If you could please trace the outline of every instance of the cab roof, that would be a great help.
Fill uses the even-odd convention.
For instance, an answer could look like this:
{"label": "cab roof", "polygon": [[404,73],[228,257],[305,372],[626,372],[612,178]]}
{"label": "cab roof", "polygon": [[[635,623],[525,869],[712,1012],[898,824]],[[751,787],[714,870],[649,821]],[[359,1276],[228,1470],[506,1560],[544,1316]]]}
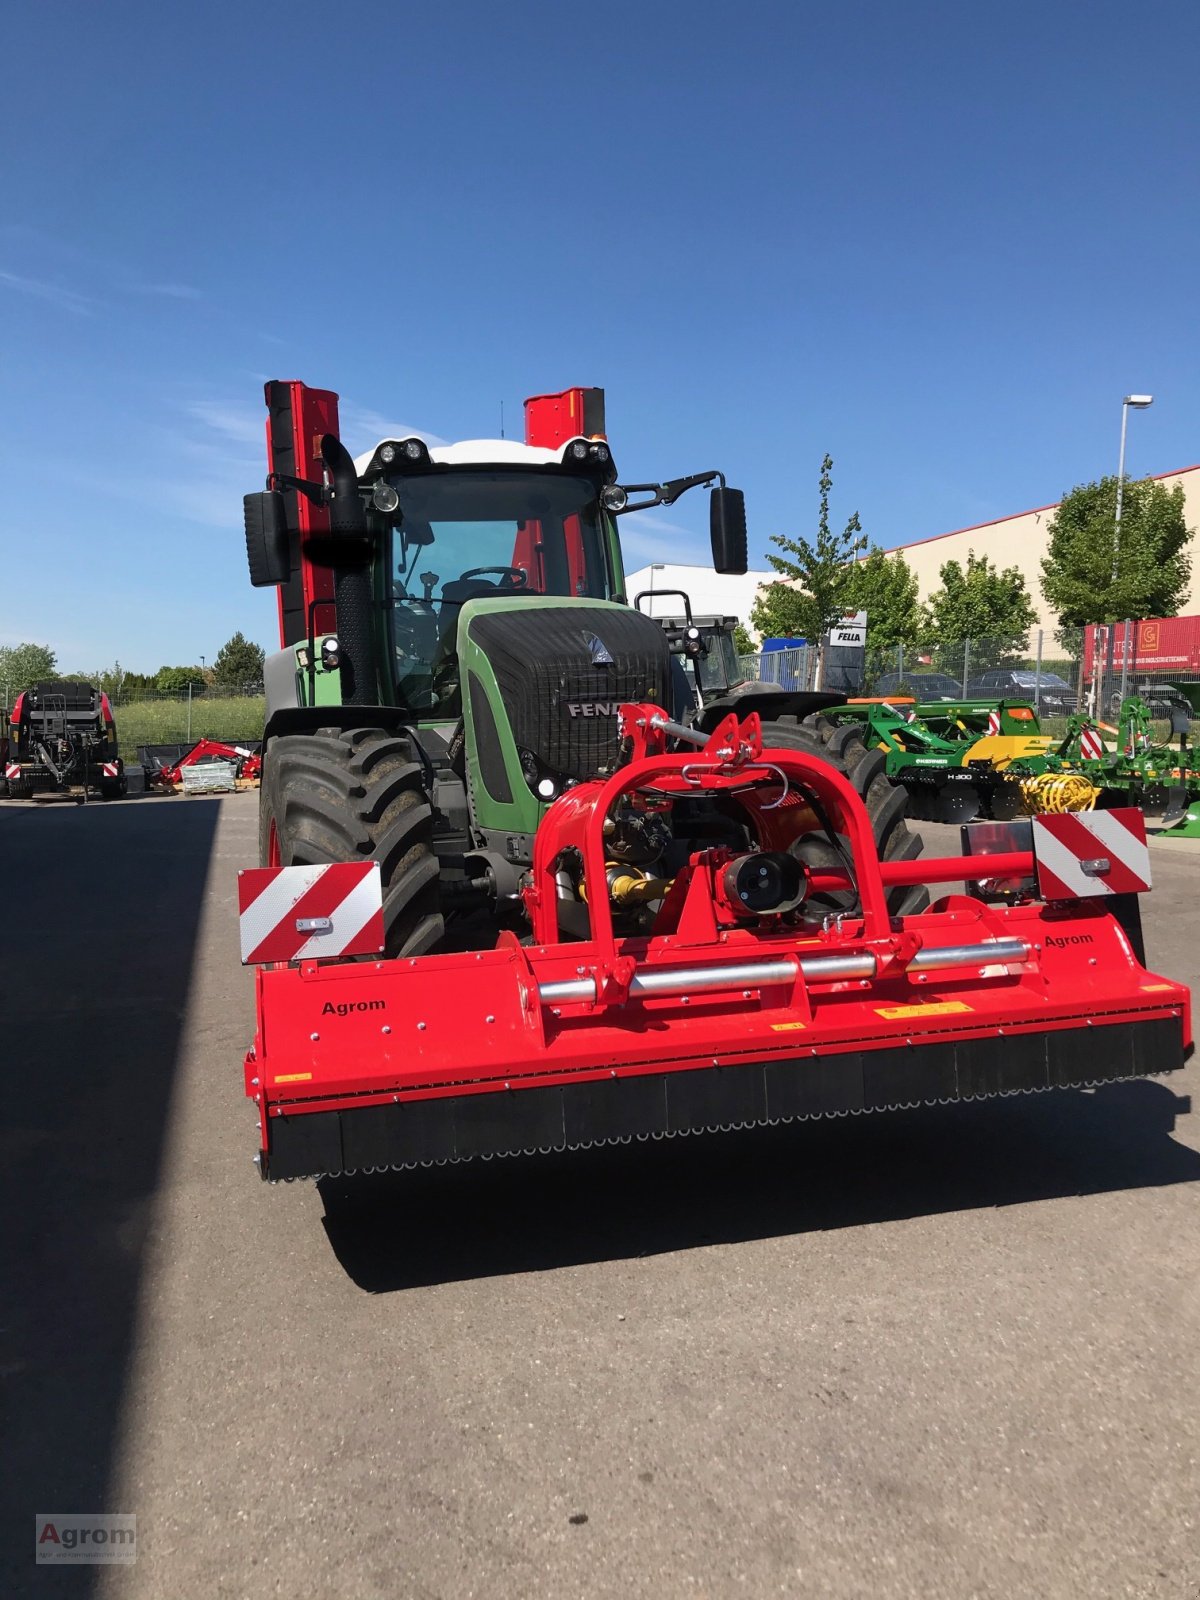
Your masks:
{"label": "cab roof", "polygon": [[[562,464],[565,445],[554,449],[527,445],[516,441],[503,439],[477,439],[426,447],[433,463],[462,466],[475,465],[521,466],[536,467]],[[361,479],[383,471],[383,465],[378,459],[378,452],[385,443],[402,443],[401,440],[380,440],[373,449],[354,458],[355,469]]]}

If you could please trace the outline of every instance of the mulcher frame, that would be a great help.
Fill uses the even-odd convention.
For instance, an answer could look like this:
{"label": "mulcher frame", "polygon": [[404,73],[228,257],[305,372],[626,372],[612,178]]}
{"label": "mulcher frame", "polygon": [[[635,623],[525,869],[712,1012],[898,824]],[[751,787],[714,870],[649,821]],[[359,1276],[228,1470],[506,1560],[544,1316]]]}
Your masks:
{"label": "mulcher frame", "polygon": [[[758,718],[727,717],[699,751],[669,753],[665,716],[653,706],[625,706],[621,720],[629,761],[610,778],[571,789],[551,808],[538,833],[528,903],[536,944],[506,935],[495,949],[400,960],[313,962],[262,967],[256,973],[257,1035],[245,1062],[246,1090],[259,1111],[262,1175],[274,1179],[492,1155],[1100,1082],[1176,1070],[1191,1051],[1189,991],[1144,969],[1104,900],[993,905],[952,892],[923,914],[889,920],[885,891],[901,883],[954,884],[978,875],[978,857],[880,862],[865,806],[849,782],[830,765],[799,749],[764,749]],[[606,883],[603,820],[620,797],[638,789],[660,797],[726,790],[751,812],[763,849],[776,848],[795,828],[773,826],[789,807],[806,805],[842,838],[854,872],[810,873],[809,893],[857,887],[856,912],[797,925],[780,918],[746,921],[722,889],[727,851],[698,851],[674,881],[650,936],[617,937],[605,893],[590,898],[591,938],[559,942],[556,875],[566,852],[578,852],[585,884]],[[1027,877],[1036,869],[1031,852],[990,856],[988,876]]]}

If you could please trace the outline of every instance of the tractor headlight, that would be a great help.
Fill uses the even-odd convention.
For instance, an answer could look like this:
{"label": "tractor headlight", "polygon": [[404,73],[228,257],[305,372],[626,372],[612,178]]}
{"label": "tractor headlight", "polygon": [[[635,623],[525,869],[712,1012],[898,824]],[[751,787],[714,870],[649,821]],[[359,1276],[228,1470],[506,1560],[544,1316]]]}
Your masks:
{"label": "tractor headlight", "polygon": [[572,460],[582,461],[587,458],[589,448],[586,442],[580,438],[571,442],[567,449],[567,453]]}
{"label": "tractor headlight", "polygon": [[376,453],[376,460],[385,466],[397,463],[404,467],[418,466],[429,463],[428,449],[421,439],[413,437],[400,441],[388,441],[380,445]]}
{"label": "tractor headlight", "polygon": [[557,797],[563,786],[561,780],[547,770],[535,754],[526,748],[518,747],[518,757],[521,765],[522,773],[529,788],[540,801],[548,803]]}
{"label": "tractor headlight", "polygon": [[610,452],[606,444],[600,443],[594,443],[589,448],[588,454],[600,463],[607,464],[611,458]]}
{"label": "tractor headlight", "polygon": [[613,514],[623,511],[628,503],[628,493],[624,488],[618,485],[608,485],[601,492],[601,503],[606,510]]}
{"label": "tractor headlight", "polygon": [[393,513],[399,505],[399,495],[397,490],[388,482],[381,480],[376,482],[372,495],[372,503],[375,509],[383,513]]}

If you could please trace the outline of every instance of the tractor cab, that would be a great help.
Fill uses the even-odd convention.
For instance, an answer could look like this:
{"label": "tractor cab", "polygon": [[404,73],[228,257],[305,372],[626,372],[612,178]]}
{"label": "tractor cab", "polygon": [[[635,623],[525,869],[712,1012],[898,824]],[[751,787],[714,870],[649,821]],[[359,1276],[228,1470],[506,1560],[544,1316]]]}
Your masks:
{"label": "tractor cab", "polygon": [[497,464],[498,442],[483,442],[478,450],[491,458],[478,465],[428,462],[424,470],[388,470],[373,479],[372,503],[388,506],[380,539],[382,596],[390,647],[385,653],[393,697],[425,720],[454,720],[462,714],[462,685],[459,664],[459,629],[464,607],[477,600],[503,604],[519,614],[550,598],[610,603],[622,591],[623,577],[614,523],[601,498],[612,469],[608,446],[589,446],[604,452],[567,465],[554,453],[515,445],[508,450],[525,458]]}

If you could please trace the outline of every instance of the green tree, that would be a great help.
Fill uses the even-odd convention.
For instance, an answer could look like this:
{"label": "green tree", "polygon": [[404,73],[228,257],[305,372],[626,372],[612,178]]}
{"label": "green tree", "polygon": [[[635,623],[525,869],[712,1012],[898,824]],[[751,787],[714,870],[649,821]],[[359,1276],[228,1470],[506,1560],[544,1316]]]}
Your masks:
{"label": "green tree", "polygon": [[193,695],[203,692],[206,687],[206,680],[203,670],[198,666],[162,666],[155,675],[154,684],[156,689],[165,693],[186,694],[190,688]]}
{"label": "green tree", "polygon": [[756,653],[757,648],[751,636],[743,625],[739,622],[734,626],[733,637],[734,647],[737,655],[747,655]]}
{"label": "green tree", "polygon": [[[896,670],[901,658],[896,646],[914,644],[920,632],[921,616],[918,601],[918,581],[901,552],[889,555],[874,545],[865,559],[857,563],[848,573],[844,596],[846,611],[866,610],[867,628],[865,674],[869,683],[881,674]],[[913,650],[908,653],[910,659],[917,653]]]}
{"label": "green tree", "polygon": [[222,646],[215,659],[213,671],[215,683],[222,686],[237,687],[262,683],[265,653],[261,647],[248,641],[239,630]]}
{"label": "green tree", "polygon": [[17,645],[0,647],[0,698],[6,697],[9,706],[16,695],[37,682],[58,677],[56,653],[47,646],[30,643],[22,643]]}
{"label": "green tree", "polygon": [[1013,567],[997,570],[988,558],[969,551],[965,567],[957,561],[946,562],[940,570],[941,587],[932,594],[922,610],[922,633],[933,654],[935,667],[953,674],[962,671],[964,641],[970,641],[970,670],[979,671],[1025,655],[1027,635],[1038,618],[1020,569]]}
{"label": "green tree", "polygon": [[826,453],[821,466],[818,526],[815,541],[772,534],[771,540],[784,554],[767,553],[770,564],[788,582],[774,581],[760,589],[751,612],[751,622],[764,638],[803,637],[816,643],[846,610],[843,598],[853,558],[862,545],[861,526],[857,512],[850,517],[842,534],[833,534],[829,521],[829,497],[832,486],[832,458]]}
{"label": "green tree", "polygon": [[71,679],[92,684],[106,693],[115,701],[128,696],[132,692],[155,687],[155,678],[151,675],[132,672],[122,667],[118,660],[111,665],[91,670],[82,670],[67,674]]}
{"label": "green tree", "polygon": [[872,649],[914,642],[920,630],[920,609],[918,603],[918,581],[900,550],[888,556],[880,547],[873,546],[866,558],[849,569],[843,592],[844,608],[847,612],[862,610],[867,611],[867,646]]}
{"label": "green tree", "polygon": [[1097,482],[1079,486],[1065,496],[1049,525],[1048,553],[1041,566],[1043,591],[1066,628],[1079,628],[1091,623],[1176,615],[1188,592],[1192,562],[1187,547],[1194,531],[1187,527],[1182,484],[1169,489],[1153,480],[1125,480],[1115,580],[1113,574],[1117,478],[1106,477]]}

